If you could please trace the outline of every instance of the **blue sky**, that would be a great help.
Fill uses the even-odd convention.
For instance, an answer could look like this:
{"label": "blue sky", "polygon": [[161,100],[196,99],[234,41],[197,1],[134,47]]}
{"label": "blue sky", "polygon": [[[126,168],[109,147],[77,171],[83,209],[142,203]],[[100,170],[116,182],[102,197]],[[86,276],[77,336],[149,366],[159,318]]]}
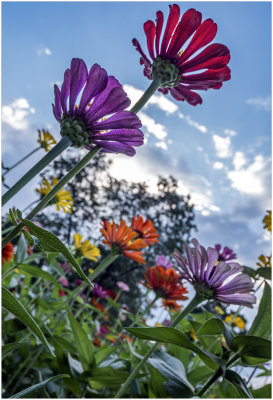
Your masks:
{"label": "blue sky", "polygon": [[[192,7],[202,12],[203,19],[211,18],[218,24],[218,32],[214,42],[222,43],[229,47],[231,54],[231,80],[225,83],[221,89],[202,93],[203,105],[195,107],[174,100],[171,96],[156,95],[140,113],[145,137],[145,145],[138,149],[136,156],[131,159],[125,156],[113,155],[114,163],[112,172],[115,176],[133,180],[148,180],[153,191],[157,175],[173,175],[179,180],[181,193],[190,193],[196,206],[197,238],[204,246],[213,246],[216,242],[233,248],[237,254],[239,261],[254,268],[260,253],[270,254],[270,238],[262,228],[262,220],[266,210],[271,207],[271,2],[179,2],[182,13]],[[64,70],[69,66],[72,57],[82,57],[88,66],[98,63],[121,81],[133,103],[150,83],[143,75],[138,54],[130,42],[135,36],[146,50],[143,22],[155,18],[156,11],[160,9],[167,15],[169,2],[2,2],[2,161],[9,166],[37,145],[37,129],[46,128],[59,140],[59,127],[52,114],[53,84],[62,82]],[[7,205],[27,206],[35,197],[34,189],[40,179],[36,179]],[[8,175],[8,183],[12,184],[36,161],[42,156],[42,150]]]}

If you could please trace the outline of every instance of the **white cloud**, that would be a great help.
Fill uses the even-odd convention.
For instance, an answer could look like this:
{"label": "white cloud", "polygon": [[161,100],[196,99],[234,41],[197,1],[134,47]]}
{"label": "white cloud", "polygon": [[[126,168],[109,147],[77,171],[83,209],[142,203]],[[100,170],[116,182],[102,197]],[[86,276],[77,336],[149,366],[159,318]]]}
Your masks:
{"label": "white cloud", "polygon": [[6,123],[16,130],[26,130],[28,127],[28,122],[27,117],[29,113],[35,113],[35,109],[29,105],[28,101],[24,98],[18,98],[8,105],[4,105],[2,108],[2,121]]}
{"label": "white cloud", "polygon": [[229,129],[225,129],[224,132],[226,135],[231,136],[236,136],[237,134],[238,133],[234,130]]}
{"label": "white cloud", "polygon": [[168,149],[167,144],[163,141],[159,141],[161,142],[157,142],[155,145],[155,146],[163,149],[163,150],[167,150]]}
{"label": "white cloud", "polygon": [[[243,193],[255,195],[260,195],[264,193],[266,189],[265,179],[266,179],[268,171],[268,166],[269,160],[265,159],[262,155],[257,155],[254,159],[253,163],[246,168],[242,168],[243,165],[237,169],[228,172],[227,176],[232,181],[232,187]],[[241,164],[237,164],[237,166]]]}
{"label": "white cloud", "polygon": [[213,168],[219,170],[224,168],[224,164],[221,162],[216,162],[213,164]]}
{"label": "white cloud", "polygon": [[45,55],[49,56],[53,54],[52,53],[50,49],[46,47],[40,47],[37,51],[37,55]]}
{"label": "white cloud", "polygon": [[227,158],[231,156],[231,142],[230,137],[227,137],[225,138],[215,134],[213,135],[213,139],[218,158]]}
{"label": "white cloud", "polygon": [[242,169],[240,168],[246,164],[246,159],[243,153],[239,151],[238,150],[235,154],[233,161],[233,164],[235,168],[235,170],[237,170]]}
{"label": "white cloud", "polygon": [[166,138],[168,134],[165,126],[159,123],[156,123],[154,119],[149,116],[146,113],[140,112],[139,111],[138,115],[141,121],[143,126],[147,129],[149,133],[153,134],[157,139],[162,141],[162,140]]}
{"label": "white cloud", "polygon": [[194,127],[200,131],[200,132],[205,133],[209,130],[203,125],[202,125],[195,121],[191,119],[191,117],[187,115],[185,116],[184,114],[180,113],[178,115],[180,119],[185,119],[186,121],[189,125]]}
{"label": "white cloud", "polygon": [[262,97],[250,98],[246,100],[246,104],[255,106],[258,109],[262,109],[266,111],[270,111],[271,107],[271,100],[270,96],[264,96],[266,97]]}
{"label": "white cloud", "polygon": [[[147,104],[146,104],[144,108],[152,104],[156,105],[159,108],[168,114],[172,114],[176,112],[178,110],[178,106],[172,101],[168,99],[165,95],[161,94],[154,94],[149,100]],[[138,89],[131,85],[126,84],[122,86],[124,89],[131,101],[131,106],[133,106],[140,98],[144,93],[144,91],[140,89]]]}

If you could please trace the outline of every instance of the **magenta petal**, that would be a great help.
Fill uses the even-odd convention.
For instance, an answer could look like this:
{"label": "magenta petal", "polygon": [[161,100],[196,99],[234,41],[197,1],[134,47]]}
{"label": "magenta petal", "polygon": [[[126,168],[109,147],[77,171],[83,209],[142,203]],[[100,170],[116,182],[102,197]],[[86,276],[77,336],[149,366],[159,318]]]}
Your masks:
{"label": "magenta petal", "polygon": [[170,40],[174,30],[178,22],[180,14],[180,9],[178,5],[174,4],[175,5],[169,5],[170,11],[169,10],[169,15],[165,29],[165,30],[161,45],[160,55],[164,57],[166,55],[166,51]]}
{"label": "magenta petal", "polygon": [[225,46],[221,44],[216,43],[208,46],[200,53],[189,61],[183,63],[181,69],[183,72],[188,72],[195,71],[201,69],[214,68],[221,68],[228,64],[230,57],[230,53],[229,49]]}
{"label": "magenta petal", "polygon": [[147,45],[150,56],[153,60],[155,59],[154,52],[154,42],[156,31],[155,25],[153,21],[150,20],[144,23],[144,29],[147,40]]}
{"label": "magenta petal", "polygon": [[159,53],[159,48],[160,38],[162,30],[162,28],[164,20],[164,16],[162,12],[161,11],[157,11],[156,16],[156,45],[155,43],[156,49],[156,54],[158,57]]}
{"label": "magenta petal", "polygon": [[86,66],[83,60],[79,59],[73,58],[71,62],[70,70],[71,72],[70,94],[69,103],[69,110],[71,114],[73,114],[74,108],[76,101],[77,97],[84,85],[87,79],[88,75],[87,67]]}
{"label": "magenta petal", "polygon": [[141,122],[139,118],[133,113],[129,111],[121,111],[106,119],[105,121],[99,122],[96,123],[92,125],[92,130],[94,131],[98,131],[112,129],[120,129],[125,128],[129,129],[140,128],[141,126]]}
{"label": "magenta petal", "polygon": [[93,97],[94,97],[103,91],[106,87],[108,80],[108,76],[106,71],[97,64],[94,64],[90,70],[86,84],[82,94],[81,99],[78,110],[78,114],[82,113],[89,103]]}
{"label": "magenta petal", "polygon": [[55,103],[55,113],[60,117],[57,119],[60,119],[62,114],[61,99],[61,93],[59,88],[55,83],[54,87]]}
{"label": "magenta petal", "polygon": [[198,50],[206,45],[211,42],[214,38],[217,32],[217,26],[213,21],[212,19],[208,19],[204,21],[203,21],[196,31],[192,39],[186,49],[182,55],[179,60],[178,65],[179,66]]}
{"label": "magenta petal", "polygon": [[64,80],[61,89],[61,101],[62,109],[64,114],[67,114],[67,101],[69,94],[71,79],[71,73],[69,69],[67,69],[64,74]]}
{"label": "magenta petal", "polygon": [[135,46],[137,51],[141,54],[144,64],[148,66],[151,66],[151,63],[143,51],[137,39],[134,38],[132,41],[133,45]]}
{"label": "magenta petal", "polygon": [[216,83],[225,81],[230,79],[230,71],[229,67],[226,66],[218,70],[213,70],[215,69],[208,70],[199,74],[185,75],[183,75],[182,80],[183,83],[201,83],[201,85],[204,81],[205,85],[208,82]]}
{"label": "magenta petal", "polygon": [[184,44],[190,37],[194,33],[201,23],[202,19],[202,14],[194,9],[188,9],[184,14],[181,19],[181,20],[177,26],[168,49],[166,56],[171,58],[175,56],[179,51]]}
{"label": "magenta petal", "polygon": [[170,88],[170,92],[175,99],[178,100],[184,101],[185,100],[190,104],[194,106],[199,105],[197,104],[202,104],[202,99],[199,94],[196,93],[188,89],[180,84],[176,87],[172,88]]}
{"label": "magenta petal", "polygon": [[54,115],[57,121],[60,121],[61,119],[61,114],[57,112],[56,108],[54,104],[52,104],[53,112]]}

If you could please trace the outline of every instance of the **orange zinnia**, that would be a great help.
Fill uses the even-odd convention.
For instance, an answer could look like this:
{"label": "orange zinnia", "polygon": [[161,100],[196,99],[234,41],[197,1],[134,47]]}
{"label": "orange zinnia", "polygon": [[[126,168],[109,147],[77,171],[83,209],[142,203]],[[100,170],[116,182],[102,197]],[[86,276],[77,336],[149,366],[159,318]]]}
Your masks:
{"label": "orange zinnia", "polygon": [[138,233],[139,237],[143,239],[148,245],[152,245],[158,242],[158,239],[156,239],[160,236],[156,231],[156,230],[152,221],[146,218],[145,222],[142,217],[138,214],[136,219],[135,217],[132,218],[131,227],[132,230]]}
{"label": "orange zinnia", "polygon": [[173,312],[177,312],[177,311],[182,309],[182,308],[176,301],[176,300],[163,299],[162,302],[162,306],[166,307],[165,308],[166,311],[168,308],[172,310]]}
{"label": "orange zinnia", "polygon": [[104,312],[105,310],[105,308],[94,299],[96,298],[91,298],[91,301],[92,305],[99,309],[100,311]]}
{"label": "orange zinnia", "polygon": [[4,261],[4,260],[8,262],[13,258],[14,254],[14,250],[13,246],[11,242],[8,242],[2,249],[2,265]]}
{"label": "orange zinnia", "polygon": [[122,254],[128,258],[140,263],[145,264],[145,261],[142,256],[143,252],[138,250],[148,246],[147,245],[144,240],[140,238],[134,239],[139,235],[124,223],[126,222],[122,219],[120,225],[117,227],[114,221],[111,225],[111,223],[107,221],[103,221],[103,228],[100,229],[105,238],[103,242],[109,246],[112,250],[112,251],[117,253]]}
{"label": "orange zinnia", "polygon": [[146,283],[143,283],[143,285],[150,289],[154,290],[156,292],[157,296],[167,300],[184,300],[189,299],[183,294],[188,293],[186,288],[178,282],[179,276],[174,270],[173,268],[168,268],[166,271],[164,267],[158,266],[150,267],[146,269],[144,276]]}

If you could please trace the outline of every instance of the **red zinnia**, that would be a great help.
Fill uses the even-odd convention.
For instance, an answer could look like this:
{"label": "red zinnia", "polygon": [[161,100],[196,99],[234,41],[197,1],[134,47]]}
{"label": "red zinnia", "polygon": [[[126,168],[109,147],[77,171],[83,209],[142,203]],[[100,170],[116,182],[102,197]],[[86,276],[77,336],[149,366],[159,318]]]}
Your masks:
{"label": "red zinnia", "polygon": [[174,312],[176,312],[182,309],[182,307],[174,300],[163,299],[162,302],[162,304],[165,308],[165,310],[170,309]]}
{"label": "red zinnia", "polygon": [[178,282],[180,276],[171,268],[166,269],[160,266],[156,266],[154,267],[150,267],[146,269],[144,276],[146,283],[143,283],[143,285],[150,289],[154,290],[158,296],[167,300],[185,300],[188,298],[183,294],[188,293],[186,288]]}
{"label": "red zinnia", "polygon": [[105,308],[94,299],[96,298],[91,298],[91,303],[97,308],[101,311],[104,312]]}
{"label": "red zinnia", "polygon": [[119,227],[116,226],[115,222],[111,223],[107,221],[103,221],[103,227],[101,231],[105,238],[103,242],[109,246],[112,250],[117,252],[135,261],[140,263],[145,264],[145,261],[142,256],[143,252],[137,250],[147,247],[147,245],[144,240],[139,238],[135,239],[138,235],[137,233],[133,231],[130,227],[126,226],[125,221],[121,220]]}
{"label": "red zinnia", "polygon": [[[170,6],[169,15],[161,43],[160,47],[160,42],[164,18],[163,14],[160,10],[156,14],[156,24],[150,20],[144,23],[144,30],[146,35],[148,51],[153,62],[151,63],[143,51],[138,41],[133,38],[133,44],[141,55],[140,63],[144,65],[144,75],[152,80],[157,77],[161,78],[162,83],[159,89],[163,94],[167,94],[169,91],[176,100],[185,101],[192,105],[202,104],[202,99],[197,93],[191,90],[199,90],[218,89],[222,86],[222,82],[226,81],[230,79],[230,70],[227,66],[230,59],[230,51],[224,44],[214,43],[209,45],[196,55],[192,57],[199,50],[210,43],[216,35],[217,31],[217,26],[212,19],[207,19],[202,22],[202,14],[194,9],[187,10],[179,22],[180,8],[175,4]],[[182,50],[183,45],[191,38],[191,40],[184,50]],[[206,69],[200,73],[189,74],[189,73]]]}
{"label": "red zinnia", "polygon": [[2,249],[2,265],[4,262],[4,260],[8,262],[13,258],[14,254],[14,250],[13,246],[11,242],[8,242]]}
{"label": "red zinnia", "polygon": [[136,219],[135,217],[132,218],[131,227],[132,230],[138,233],[139,237],[143,239],[148,245],[152,245],[158,242],[158,239],[156,239],[160,236],[156,231],[156,230],[152,221],[146,218],[145,222],[142,217],[138,214]]}

